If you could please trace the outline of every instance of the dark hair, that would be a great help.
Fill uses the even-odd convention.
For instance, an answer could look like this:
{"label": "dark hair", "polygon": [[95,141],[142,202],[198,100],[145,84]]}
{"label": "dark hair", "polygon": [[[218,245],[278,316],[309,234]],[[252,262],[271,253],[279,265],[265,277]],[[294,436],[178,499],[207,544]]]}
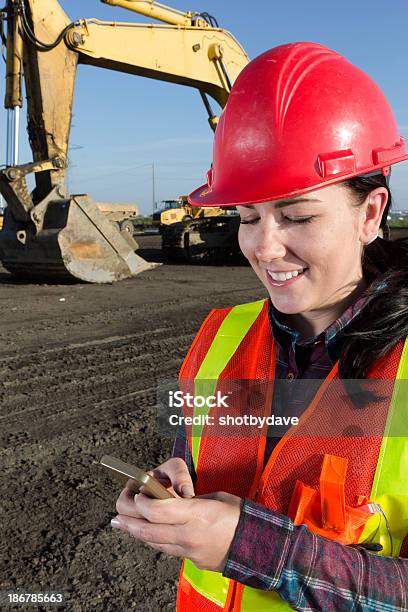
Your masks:
{"label": "dark hair", "polygon": [[[363,264],[370,261],[382,274],[380,288],[375,288],[374,282],[368,290],[368,299],[362,311],[344,331],[344,341],[339,360],[339,376],[344,379],[364,379],[375,362],[389,352],[397,343],[408,335],[408,239],[390,240],[378,238],[364,249]],[[357,206],[362,205],[371,191],[379,187],[387,187],[389,200],[383,214],[381,225],[384,237],[388,237],[387,217],[391,206],[391,194],[385,177],[379,174],[374,176],[348,179],[344,183],[354,197]]]}

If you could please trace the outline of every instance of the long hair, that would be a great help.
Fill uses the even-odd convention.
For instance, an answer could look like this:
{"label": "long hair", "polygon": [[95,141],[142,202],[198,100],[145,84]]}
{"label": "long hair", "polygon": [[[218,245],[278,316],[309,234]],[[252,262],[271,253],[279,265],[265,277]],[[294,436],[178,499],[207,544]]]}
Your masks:
{"label": "long hair", "polygon": [[[394,241],[378,238],[364,249],[363,264],[368,261],[375,265],[382,274],[380,285],[376,289],[373,285],[369,288],[367,302],[361,312],[344,331],[344,340],[339,360],[339,376],[344,379],[364,379],[376,361],[388,353],[398,341],[408,337],[408,239],[402,239]],[[392,197],[385,177],[379,174],[371,177],[358,177],[347,180],[344,183],[354,197],[357,206],[362,205],[371,191],[381,186],[387,188],[389,199],[382,218],[381,227],[385,236],[387,235],[387,218],[391,205]]]}

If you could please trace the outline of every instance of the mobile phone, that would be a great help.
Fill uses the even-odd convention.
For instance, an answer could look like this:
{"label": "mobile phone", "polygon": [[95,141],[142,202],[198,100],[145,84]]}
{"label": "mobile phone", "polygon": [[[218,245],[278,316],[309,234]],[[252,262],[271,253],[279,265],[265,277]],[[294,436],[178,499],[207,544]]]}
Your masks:
{"label": "mobile phone", "polygon": [[[137,494],[142,486],[144,489],[143,493],[145,493],[149,496],[158,499],[165,499],[174,498],[175,496],[162,485],[159,481],[142,470],[131,464],[126,463],[114,457],[105,454],[100,461],[100,464],[112,470],[119,479],[129,488]],[[128,482],[130,478],[132,482]]]}

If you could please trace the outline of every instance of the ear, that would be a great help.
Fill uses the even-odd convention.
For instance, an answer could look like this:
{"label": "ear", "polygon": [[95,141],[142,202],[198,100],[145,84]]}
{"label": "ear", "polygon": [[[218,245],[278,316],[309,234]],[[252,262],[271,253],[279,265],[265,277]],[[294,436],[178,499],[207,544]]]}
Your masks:
{"label": "ear", "polygon": [[378,235],[379,229],[383,214],[385,208],[388,200],[388,193],[386,187],[379,187],[370,192],[363,207],[362,225],[361,225],[359,238],[362,244],[366,244],[373,240]]}

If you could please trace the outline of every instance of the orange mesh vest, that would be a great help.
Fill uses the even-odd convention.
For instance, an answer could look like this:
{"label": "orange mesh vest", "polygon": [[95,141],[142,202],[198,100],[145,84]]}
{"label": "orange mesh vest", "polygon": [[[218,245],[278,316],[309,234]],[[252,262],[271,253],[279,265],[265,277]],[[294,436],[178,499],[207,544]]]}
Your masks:
{"label": "orange mesh vest", "polygon": [[[406,438],[386,444],[384,433],[389,428],[390,406],[403,402],[394,387],[397,378],[408,377],[408,343],[399,342],[391,352],[374,365],[368,375],[366,385],[380,399],[363,408],[356,408],[338,375],[337,363],[322,383],[311,404],[303,414],[298,425],[291,427],[275,448],[264,467],[264,455],[268,425],[247,427],[241,425],[243,415],[251,415],[260,422],[271,415],[275,366],[275,348],[267,312],[268,302],[262,301],[233,308],[212,311],[200,329],[185,359],[180,374],[180,390],[204,396],[219,394],[228,400],[228,409],[185,409],[185,416],[197,417],[186,429],[197,474],[196,495],[217,491],[225,491],[241,497],[253,499],[271,509],[289,516],[296,524],[305,523],[314,532],[345,544],[367,540],[373,532],[383,546],[383,554],[399,554],[402,547],[408,547],[403,541],[408,531],[408,489],[401,469],[392,481],[378,470],[379,463],[390,466],[395,460],[401,468],[402,457],[408,465]],[[226,579],[219,573],[199,570],[187,559],[181,571],[177,604],[178,610],[288,610],[288,606],[277,594],[250,588]],[[389,524],[385,527],[383,517],[370,515],[367,510],[367,500],[377,500],[386,505]],[[387,504],[394,489],[401,496],[405,512],[402,517],[392,516]],[[240,424],[225,427],[226,414],[235,422]],[[394,527],[393,540],[389,541],[388,526]],[[204,415],[214,418],[212,424],[203,421]]]}

